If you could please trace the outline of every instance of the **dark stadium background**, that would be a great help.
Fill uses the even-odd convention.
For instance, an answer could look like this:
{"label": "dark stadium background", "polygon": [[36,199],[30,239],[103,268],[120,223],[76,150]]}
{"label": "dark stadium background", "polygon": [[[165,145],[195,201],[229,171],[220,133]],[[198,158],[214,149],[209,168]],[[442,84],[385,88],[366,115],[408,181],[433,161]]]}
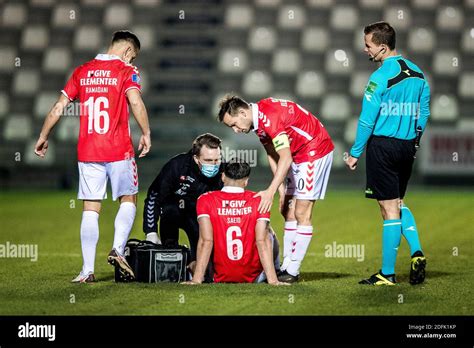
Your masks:
{"label": "dark stadium background", "polygon": [[[435,346],[435,341],[407,340],[408,324],[459,324],[455,330],[458,340],[440,339],[439,344],[472,343],[474,244],[472,204],[474,197],[474,0],[130,0],[0,0],[0,347],[13,343],[38,345],[39,340],[18,338],[18,326],[29,323],[57,323],[57,344],[77,340],[79,322],[83,338],[103,344],[131,342],[134,346],[139,339],[153,342],[194,340],[199,336],[209,344],[213,340],[204,332],[192,332],[217,321],[227,333],[252,331],[258,338],[250,340],[246,334],[232,335],[233,342],[265,341],[294,342],[309,335],[314,341],[343,342],[352,345],[392,341]],[[82,203],[76,199],[78,181],[76,147],[79,116],[63,116],[51,135],[48,152],[43,161],[34,155],[34,147],[44,119],[75,67],[105,51],[115,29],[130,29],[140,37],[142,49],[136,63],[141,73],[143,95],[152,128],[152,151],[144,158],[138,159],[140,190],[137,214],[130,238],[143,239],[142,220],[144,193],[165,162],[173,155],[188,150],[194,137],[208,131],[223,138],[224,154],[247,149],[246,155],[258,155],[249,188],[257,191],[270,183],[271,175],[264,152],[255,134],[237,135],[216,121],[217,102],[226,92],[234,92],[253,102],[269,96],[294,100],[316,115],[327,128],[337,147],[325,200],[317,203],[312,215],[316,232],[302,265],[300,281],[290,287],[273,287],[266,284],[213,284],[191,287],[180,284],[115,283],[113,269],[105,261],[111,247],[118,204],[107,199],[102,206],[95,272],[97,284],[70,284],[82,265],[80,230]],[[355,173],[346,169],[343,160],[354,139],[363,93],[370,73],[377,68],[363,51],[363,26],[379,20],[388,20],[397,30],[397,50],[422,68],[431,85],[431,113],[405,201],[414,214],[428,264],[426,280],[422,286],[409,285],[410,249],[402,239],[397,261],[397,287],[362,287],[357,283],[380,266],[382,221],[376,202],[364,198],[365,169],[364,156]],[[7,245],[36,247],[38,260],[1,254]],[[284,223],[275,198],[270,223],[282,242]],[[347,254],[325,253],[339,247],[364,247],[363,262]],[[135,147],[140,133],[132,116],[130,121]],[[103,334],[106,325],[114,325],[108,334]],[[183,232],[179,243],[188,243]]]}
{"label": "dark stadium background", "polygon": [[[17,0],[0,2],[0,183],[2,189],[77,189],[76,146],[78,117],[65,116],[53,132],[46,160],[41,160],[34,155],[33,148],[45,116],[74,67],[93,58],[99,52],[104,52],[114,30],[130,29],[140,37],[142,49],[136,63],[141,72],[144,98],[151,122],[153,147],[148,157],[139,161],[140,189],[145,190],[166,160],[173,155],[188,149],[193,138],[203,132],[211,132],[223,137],[225,150],[258,149],[259,158],[253,176],[252,189],[258,189],[269,182],[267,161],[255,135],[239,137],[216,121],[217,101],[227,92],[235,92],[252,102],[270,96],[294,100],[319,117],[336,143],[336,154],[329,188],[351,186],[363,189],[364,169],[350,174],[343,165],[343,153],[349,149],[354,138],[364,88],[369,75],[376,67],[362,51],[364,25],[379,20],[388,20],[397,30],[397,50],[418,64],[428,77],[432,92],[431,109],[432,113],[412,181],[412,186],[472,184],[474,171],[474,1],[400,0],[391,1],[377,0],[344,1],[318,0],[281,1],[277,0],[238,1],[222,0],[150,0],[116,1],[83,0],[79,1]],[[138,127],[132,118],[131,125],[135,143],[138,139]]]}

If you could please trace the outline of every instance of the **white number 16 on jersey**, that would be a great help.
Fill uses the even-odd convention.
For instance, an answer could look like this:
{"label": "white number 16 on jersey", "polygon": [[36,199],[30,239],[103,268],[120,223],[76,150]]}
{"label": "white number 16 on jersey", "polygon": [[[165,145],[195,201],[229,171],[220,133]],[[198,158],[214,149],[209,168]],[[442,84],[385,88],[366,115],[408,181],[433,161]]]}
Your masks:
{"label": "white number 16 on jersey", "polygon": [[243,242],[239,239],[233,239],[233,235],[235,231],[235,237],[242,237],[242,232],[239,226],[232,226],[227,229],[226,235],[227,247],[227,255],[230,260],[236,261],[241,259],[243,255]]}
{"label": "white number 16 on jersey", "polygon": [[109,125],[110,121],[108,112],[105,110],[100,110],[103,104],[104,109],[108,109],[109,105],[109,100],[105,97],[98,97],[94,102],[94,97],[90,97],[84,104],[87,108],[88,118],[88,134],[92,134],[94,131],[99,134],[103,134],[107,133],[109,129]]}

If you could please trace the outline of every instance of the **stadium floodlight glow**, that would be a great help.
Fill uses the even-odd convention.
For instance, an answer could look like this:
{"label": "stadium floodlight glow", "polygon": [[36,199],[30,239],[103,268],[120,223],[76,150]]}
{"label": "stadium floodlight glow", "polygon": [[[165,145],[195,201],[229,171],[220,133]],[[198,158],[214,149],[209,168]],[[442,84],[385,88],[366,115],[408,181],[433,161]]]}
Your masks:
{"label": "stadium floodlight glow", "polygon": [[335,51],[334,55],[336,60],[340,62],[342,62],[346,61],[347,57],[346,51],[339,49]]}
{"label": "stadium floodlight glow", "polygon": [[450,99],[446,94],[445,96],[444,94],[440,96],[439,101],[441,106],[445,107],[449,105],[450,103]]}
{"label": "stadium floodlight glow", "polygon": [[456,15],[456,10],[452,7],[447,7],[445,10],[446,15],[451,18],[454,18]]}
{"label": "stadium floodlight glow", "polygon": [[417,33],[421,40],[422,39],[428,38],[428,31],[424,28],[419,28],[419,31],[418,29]]}

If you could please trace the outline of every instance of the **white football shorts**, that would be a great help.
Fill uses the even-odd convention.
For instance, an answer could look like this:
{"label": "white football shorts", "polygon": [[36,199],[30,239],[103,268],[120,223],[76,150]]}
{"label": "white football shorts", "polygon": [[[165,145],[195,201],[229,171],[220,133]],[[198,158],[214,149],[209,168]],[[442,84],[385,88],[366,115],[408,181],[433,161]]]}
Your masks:
{"label": "white football shorts", "polygon": [[333,157],[333,150],[329,154],[312,162],[305,162],[297,164],[293,163],[292,164],[286,179],[286,195],[293,195],[296,199],[309,200],[317,200],[324,199],[331,168]]}
{"label": "white football shorts", "polygon": [[120,161],[110,162],[78,162],[79,176],[79,182],[78,199],[85,200],[101,200],[107,198],[107,179],[109,179],[112,191],[112,198],[114,201],[118,198],[124,195],[133,195],[138,193],[138,178],[137,165],[134,158]]}

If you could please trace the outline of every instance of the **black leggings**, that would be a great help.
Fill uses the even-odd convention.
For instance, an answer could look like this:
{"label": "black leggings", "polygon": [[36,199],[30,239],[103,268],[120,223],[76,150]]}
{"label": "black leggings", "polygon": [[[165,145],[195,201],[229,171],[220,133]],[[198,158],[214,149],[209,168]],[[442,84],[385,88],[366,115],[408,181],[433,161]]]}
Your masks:
{"label": "black leggings", "polygon": [[165,205],[161,207],[160,224],[160,236],[163,244],[172,243],[178,243],[179,239],[179,228],[183,229],[186,233],[189,239],[191,254],[191,261],[196,261],[196,252],[199,235],[199,227],[195,213],[190,215],[188,210],[181,209],[176,205],[171,204],[169,205]]}

